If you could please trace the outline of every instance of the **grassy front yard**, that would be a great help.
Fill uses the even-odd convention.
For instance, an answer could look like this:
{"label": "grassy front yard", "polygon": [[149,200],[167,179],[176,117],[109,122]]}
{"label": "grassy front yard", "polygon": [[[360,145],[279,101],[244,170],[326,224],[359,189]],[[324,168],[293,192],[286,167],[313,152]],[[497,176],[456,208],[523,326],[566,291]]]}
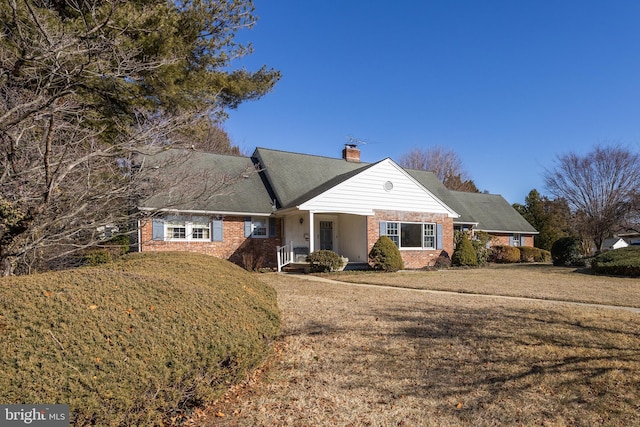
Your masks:
{"label": "grassy front yard", "polygon": [[420,289],[440,290],[467,293],[512,296],[625,306],[640,307],[640,279],[636,278],[597,276],[571,268],[557,267],[547,264],[501,264],[479,269],[428,271],[408,271],[389,274],[381,274],[369,272],[348,272],[327,274],[325,277],[347,282],[375,284]]}
{"label": "grassy front yard", "polygon": [[[282,318],[282,333],[278,353],[264,373],[249,387],[237,389],[200,419],[198,425],[248,426],[253,425],[298,426],[308,425],[370,426],[445,426],[542,425],[549,426],[640,425],[640,314],[629,311],[474,296],[428,293],[384,287],[356,287],[345,284],[311,282],[295,276],[269,274],[257,276],[277,289]],[[383,283],[387,285],[467,291],[640,306],[640,279],[606,279],[551,267],[508,266],[490,269],[416,273],[341,275],[340,280]]]}

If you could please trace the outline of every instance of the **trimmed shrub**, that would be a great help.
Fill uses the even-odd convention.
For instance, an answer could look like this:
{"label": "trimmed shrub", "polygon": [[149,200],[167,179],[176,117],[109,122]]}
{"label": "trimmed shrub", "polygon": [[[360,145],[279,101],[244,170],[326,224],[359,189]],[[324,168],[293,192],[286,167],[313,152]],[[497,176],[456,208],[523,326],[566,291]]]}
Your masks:
{"label": "trimmed shrub", "polygon": [[548,262],[551,260],[551,256],[550,252],[539,248],[524,246],[519,247],[520,253],[520,262]]}
{"label": "trimmed shrub", "polygon": [[625,276],[630,276],[635,277],[640,276],[640,247],[629,246],[629,247],[612,250],[602,253],[595,257],[591,263],[591,269],[596,273],[601,274]]}
{"label": "trimmed shrub", "polygon": [[538,251],[534,259],[535,262],[541,262],[546,263],[551,261],[551,255],[550,251],[544,249],[538,248],[537,247]]}
{"label": "trimmed shrub", "polygon": [[434,264],[434,268],[439,269],[445,269],[451,267],[452,264],[451,259],[449,255],[446,251],[442,251],[436,260]]}
{"label": "trimmed shrub", "polygon": [[381,236],[373,246],[369,254],[372,265],[374,269],[389,272],[394,272],[403,269],[404,267],[403,261],[399,250],[393,241],[387,236]]}
{"label": "trimmed shrub", "polygon": [[117,262],[98,267],[87,267],[64,271],[0,279],[0,401],[7,404],[30,402],[66,403],[70,405],[70,425],[128,426],[133,425],[163,425],[172,418],[223,396],[230,384],[239,382],[265,359],[279,330],[279,313],[274,290],[234,264],[207,255],[167,252],[132,254]]}
{"label": "trimmed shrub", "polygon": [[477,266],[478,264],[477,256],[472,244],[468,238],[466,234],[461,234],[458,242],[451,259],[452,265],[459,266]]}
{"label": "trimmed shrub", "polygon": [[310,264],[310,272],[326,272],[335,271],[341,268],[343,264],[341,256],[335,252],[328,250],[319,250],[313,252],[307,256],[307,260]]}
{"label": "trimmed shrub", "polygon": [[551,248],[551,255],[554,266],[572,266],[577,265],[582,256],[580,241],[579,239],[572,237],[563,237],[554,242]]}
{"label": "trimmed shrub", "polygon": [[499,263],[516,263],[520,262],[521,257],[521,253],[519,248],[510,246],[500,245],[496,245],[491,248],[491,254],[490,258],[492,262]]}

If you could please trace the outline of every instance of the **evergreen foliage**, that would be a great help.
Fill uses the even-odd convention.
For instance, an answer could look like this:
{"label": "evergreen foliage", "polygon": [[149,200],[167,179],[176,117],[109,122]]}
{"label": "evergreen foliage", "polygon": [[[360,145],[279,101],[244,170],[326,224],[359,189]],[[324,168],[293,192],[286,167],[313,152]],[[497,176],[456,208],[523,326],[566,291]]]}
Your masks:
{"label": "evergreen foliage", "polygon": [[591,269],[596,273],[601,274],[625,276],[630,276],[635,277],[640,276],[640,247],[634,246],[612,250],[601,253],[592,260],[591,265]]}
{"label": "evergreen foliage", "polygon": [[343,261],[340,255],[335,252],[328,250],[319,250],[313,252],[307,256],[306,260],[310,263],[310,268],[311,272],[327,272],[339,270],[343,265]]}
{"label": "evergreen foliage", "polygon": [[131,200],[143,197],[155,181],[135,161],[137,155],[153,146],[165,148],[188,137],[185,128],[197,123],[199,128],[192,132],[202,140],[191,144],[231,152],[235,151],[214,127],[229,109],[268,93],[279,79],[279,72],[265,67],[255,71],[234,70],[232,61],[250,53],[251,46],[235,40],[236,31],[253,26],[256,20],[252,0],[186,1],[120,0],[45,1],[0,1],[0,190],[0,268],[3,274],[12,274],[18,264],[37,258],[61,257],[103,242],[94,232],[99,226],[128,224],[132,222]]}
{"label": "evergreen foliage", "polygon": [[487,264],[489,257],[490,253],[489,244],[492,238],[492,236],[485,232],[481,231],[475,231],[475,238],[471,242],[476,254],[477,261],[479,266],[483,266]]}
{"label": "evergreen foliage", "polygon": [[554,266],[569,266],[576,265],[578,261],[582,258],[581,241],[574,237],[563,237],[554,242],[551,248],[551,255]]}
{"label": "evergreen foliage", "polygon": [[279,329],[279,315],[275,291],[232,263],[204,255],[166,252],[128,255],[123,260],[102,266],[0,279],[0,336],[0,401],[7,404],[30,402],[68,403],[71,411],[70,425],[127,426],[168,425],[169,418],[222,397],[230,385],[241,381],[264,360]]}
{"label": "evergreen foliage", "polygon": [[461,233],[456,247],[454,251],[451,259],[452,265],[457,266],[477,266],[478,262],[476,252],[473,247],[473,246],[465,233]]}
{"label": "evergreen foliage", "polygon": [[399,249],[391,239],[387,236],[382,236],[376,241],[369,254],[369,258],[374,269],[389,272],[394,272],[403,269],[404,265]]}
{"label": "evergreen foliage", "polygon": [[534,236],[534,246],[549,251],[552,245],[557,239],[567,236],[571,228],[571,214],[567,201],[561,198],[552,200],[545,196],[541,196],[537,189],[532,189],[525,199],[525,205],[515,204],[512,206],[540,233]]}

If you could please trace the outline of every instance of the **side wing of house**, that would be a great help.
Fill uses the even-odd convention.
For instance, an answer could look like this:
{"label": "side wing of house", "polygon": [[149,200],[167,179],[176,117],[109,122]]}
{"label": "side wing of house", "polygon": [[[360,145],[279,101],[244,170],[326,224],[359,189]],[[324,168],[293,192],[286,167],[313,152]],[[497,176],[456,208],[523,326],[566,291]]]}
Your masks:
{"label": "side wing of house", "polygon": [[459,205],[463,206],[465,214],[460,223],[461,226],[474,224],[473,230],[489,233],[493,237],[491,245],[522,246],[534,246],[534,236],[539,233],[500,195],[451,191],[451,197],[455,199]]}
{"label": "side wing of house", "polygon": [[151,167],[156,168],[158,174],[171,177],[167,184],[152,196],[138,204],[138,209],[146,214],[138,223],[138,251],[186,251],[206,254],[229,260],[250,269],[275,265],[276,247],[281,244],[281,221],[273,216],[273,202],[250,158],[184,150],[169,150],[159,158],[150,159]]}

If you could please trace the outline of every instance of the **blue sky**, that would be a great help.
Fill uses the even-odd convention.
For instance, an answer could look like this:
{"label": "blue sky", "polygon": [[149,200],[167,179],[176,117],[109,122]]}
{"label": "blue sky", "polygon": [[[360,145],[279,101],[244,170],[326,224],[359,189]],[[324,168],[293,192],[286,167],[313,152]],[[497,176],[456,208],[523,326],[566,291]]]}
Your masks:
{"label": "blue sky", "polygon": [[256,146],[339,158],[348,136],[367,142],[360,146],[362,161],[373,162],[389,157],[395,160],[414,147],[442,146],[458,152],[466,171],[480,189],[502,195],[511,203],[521,203],[532,188],[546,194],[543,182],[544,168],[552,168],[557,155],[569,152],[585,153],[598,144],[620,144],[637,151],[640,137],[640,0],[503,0],[400,0],[395,2],[374,0],[253,0],[259,20],[253,29],[240,32],[239,39],[251,41],[255,53],[233,64],[253,71],[263,65],[281,70],[283,77],[270,94],[232,110],[224,126],[234,143],[250,154]]}

